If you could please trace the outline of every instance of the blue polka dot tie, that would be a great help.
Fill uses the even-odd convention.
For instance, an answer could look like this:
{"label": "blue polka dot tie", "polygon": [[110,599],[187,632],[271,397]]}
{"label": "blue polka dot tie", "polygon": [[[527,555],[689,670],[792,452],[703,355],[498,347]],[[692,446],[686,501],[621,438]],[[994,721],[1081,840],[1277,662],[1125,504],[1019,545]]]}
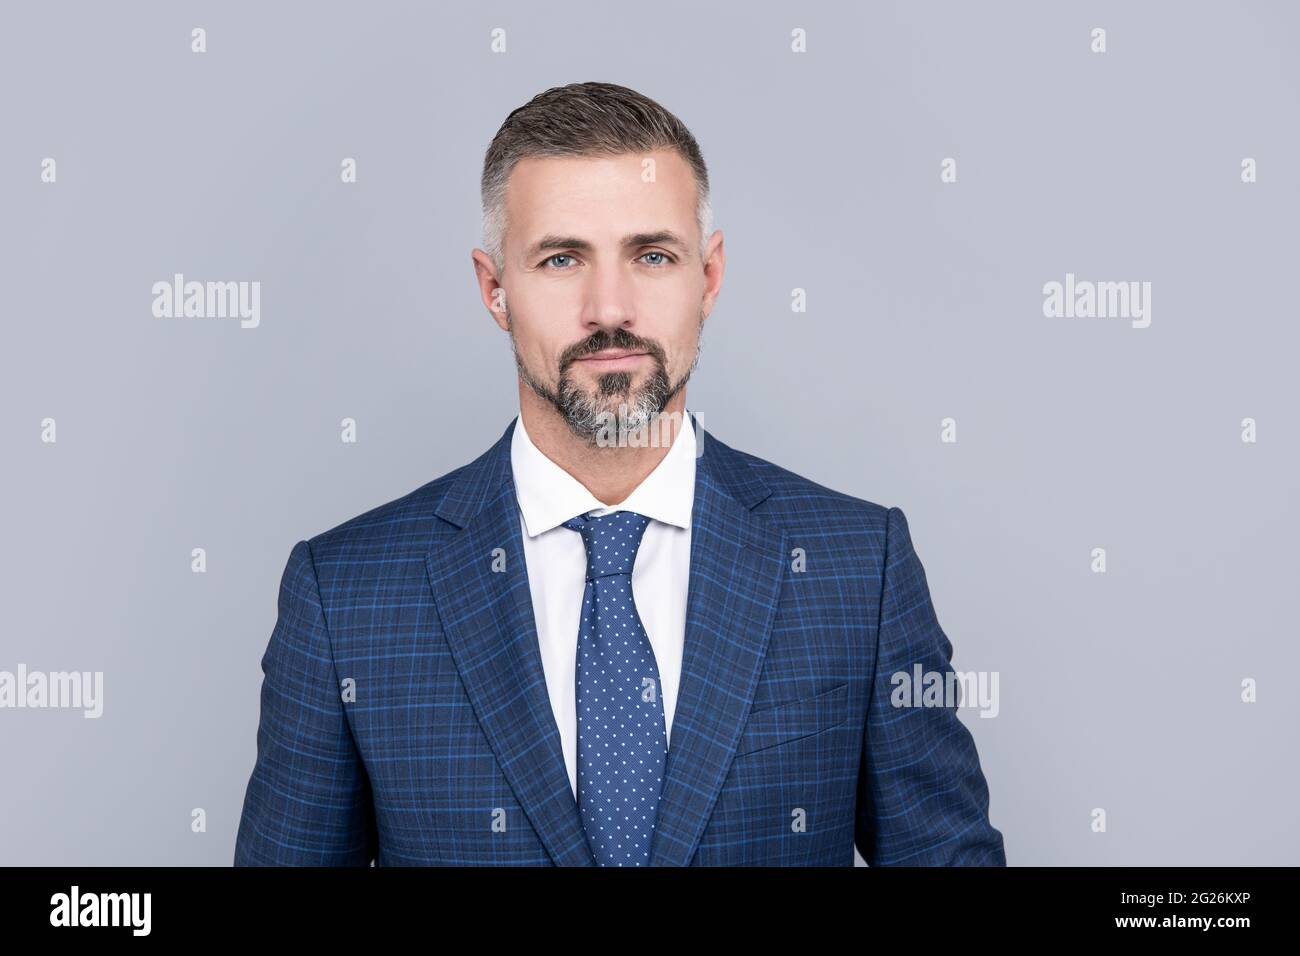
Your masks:
{"label": "blue polka dot tie", "polygon": [[578,731],[578,805],[588,842],[599,866],[640,866],[647,865],[667,752],[666,727],[656,659],[633,600],[631,580],[636,554],[650,519],[633,511],[619,511],[601,516],[580,515],[563,523],[581,534],[587,553],[587,569],[576,656],[576,703]]}

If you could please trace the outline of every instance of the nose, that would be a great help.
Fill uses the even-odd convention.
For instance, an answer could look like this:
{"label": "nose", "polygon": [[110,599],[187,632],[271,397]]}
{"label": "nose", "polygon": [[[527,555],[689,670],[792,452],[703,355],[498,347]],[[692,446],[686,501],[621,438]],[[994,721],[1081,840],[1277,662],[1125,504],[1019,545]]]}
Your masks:
{"label": "nose", "polygon": [[607,260],[588,271],[588,280],[584,295],[582,320],[589,333],[601,328],[610,333],[620,328],[627,328],[635,319],[634,287],[630,277],[621,269],[617,259]]}

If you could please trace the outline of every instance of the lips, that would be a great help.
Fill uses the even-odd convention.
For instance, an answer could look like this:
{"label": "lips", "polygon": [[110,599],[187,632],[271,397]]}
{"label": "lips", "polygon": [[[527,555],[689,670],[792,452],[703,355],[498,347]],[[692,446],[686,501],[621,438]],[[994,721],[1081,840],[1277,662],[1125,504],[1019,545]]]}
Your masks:
{"label": "lips", "polygon": [[578,361],[603,360],[612,360],[646,354],[648,353],[631,350],[626,350],[610,349],[579,357]]}

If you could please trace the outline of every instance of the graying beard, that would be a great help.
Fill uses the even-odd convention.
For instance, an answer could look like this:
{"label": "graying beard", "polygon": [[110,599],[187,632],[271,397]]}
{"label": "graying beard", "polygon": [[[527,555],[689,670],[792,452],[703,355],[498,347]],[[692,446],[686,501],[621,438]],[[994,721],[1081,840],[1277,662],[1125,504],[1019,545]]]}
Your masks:
{"label": "graying beard", "polygon": [[[606,420],[600,416],[608,411],[597,405],[565,375],[560,376],[559,394],[533,378],[520,359],[516,346],[508,309],[506,315],[512,350],[520,377],[538,396],[553,406],[565,420],[572,433],[587,444],[594,447]],[[676,386],[669,387],[666,371],[657,368],[634,402],[629,404],[622,424],[618,420],[618,409],[614,411],[614,425],[624,425],[630,432],[645,427],[686,384],[699,362],[702,349],[702,332],[705,317],[701,309],[696,354],[692,363]],[[598,394],[604,396],[622,393],[630,383],[630,373],[615,372],[599,376],[597,383]]]}
{"label": "graying beard", "polygon": [[566,376],[562,376],[558,396],[552,402],[564,417],[572,433],[590,445],[594,445],[602,431],[611,425],[633,431],[646,427],[663,408],[676,389],[671,389],[665,375],[657,368],[644,387],[638,390],[627,404],[626,414],[620,418],[620,408],[612,409],[613,421],[609,419],[610,411],[598,399],[626,392],[631,379],[630,373],[622,372],[609,373],[598,377],[596,399],[592,398]]}

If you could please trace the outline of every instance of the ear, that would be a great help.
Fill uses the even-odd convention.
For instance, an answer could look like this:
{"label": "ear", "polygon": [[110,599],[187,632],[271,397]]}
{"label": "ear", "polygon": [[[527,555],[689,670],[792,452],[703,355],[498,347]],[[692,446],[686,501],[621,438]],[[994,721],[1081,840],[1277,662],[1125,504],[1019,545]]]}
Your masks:
{"label": "ear", "polygon": [[476,280],[479,286],[481,300],[497,324],[504,332],[509,329],[505,288],[501,283],[496,266],[491,257],[481,249],[476,248],[472,251],[471,256],[476,275]]}
{"label": "ear", "polygon": [[713,232],[706,247],[703,259],[703,269],[706,280],[705,292],[702,301],[702,308],[706,317],[711,312],[721,290],[725,268],[725,253],[723,232],[719,229]]}

